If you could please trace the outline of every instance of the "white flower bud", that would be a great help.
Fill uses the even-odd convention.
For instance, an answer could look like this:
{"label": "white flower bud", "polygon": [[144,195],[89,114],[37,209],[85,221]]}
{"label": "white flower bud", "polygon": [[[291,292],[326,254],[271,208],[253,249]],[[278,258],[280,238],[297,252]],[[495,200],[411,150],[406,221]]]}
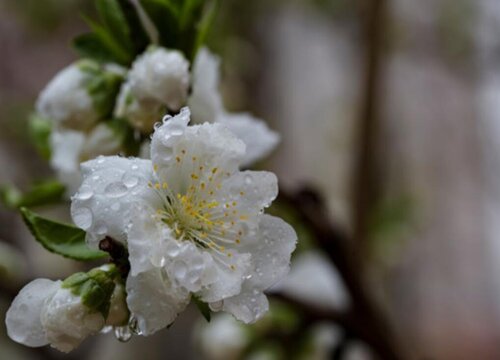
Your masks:
{"label": "white flower bud", "polygon": [[88,336],[96,333],[100,331],[104,325],[105,321],[103,315],[98,312],[93,312],[84,305],[80,296],[76,296],[68,289],[60,288],[55,294],[46,304],[43,308],[41,314],[41,322],[46,334],[48,340],[51,346],[63,352],[69,352],[75,348]]}
{"label": "white flower bud", "polygon": [[[53,121],[56,128],[79,130],[89,130],[108,109],[124,74],[123,68],[114,64],[109,64],[102,67],[91,61],[81,61],[72,64],[60,71],[47,85],[40,94],[36,104],[36,110],[40,115]],[[92,98],[92,94],[96,94],[96,99]]]}
{"label": "white flower bud", "polygon": [[140,100],[149,99],[153,99],[163,104],[167,105],[170,110],[178,110],[186,101],[189,85],[189,63],[180,51],[173,50],[169,50],[162,48],[154,48],[147,51],[136,59],[129,74],[129,79],[132,93]]}
{"label": "white flower bud", "polygon": [[150,133],[153,129],[153,125],[163,117],[166,111],[165,106],[155,99],[146,99],[138,100],[132,93],[130,84],[127,82],[122,85],[116,104],[114,112],[115,117],[124,118],[135,128],[146,133]]}

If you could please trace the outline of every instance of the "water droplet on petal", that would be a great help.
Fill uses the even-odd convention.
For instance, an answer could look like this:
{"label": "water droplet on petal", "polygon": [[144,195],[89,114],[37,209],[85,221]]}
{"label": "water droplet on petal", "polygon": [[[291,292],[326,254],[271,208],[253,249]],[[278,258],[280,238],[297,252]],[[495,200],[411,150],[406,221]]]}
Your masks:
{"label": "water droplet on petal", "polygon": [[76,196],[77,199],[82,200],[86,200],[90,199],[93,195],[93,192],[91,187],[87,185],[82,185],[78,192]]}
{"label": "water droplet on petal", "polygon": [[217,312],[221,310],[222,310],[223,305],[223,301],[221,300],[219,301],[213,302],[209,305],[212,311]]}
{"label": "water droplet on petal", "polygon": [[131,167],[131,169],[135,171],[135,170],[139,170],[137,169],[139,168],[137,164],[133,164]]}
{"label": "water droplet on petal", "polygon": [[114,333],[117,340],[121,342],[127,342],[131,339],[132,335],[132,333],[129,327],[130,326],[123,326],[119,327],[115,327],[114,329]]}
{"label": "water droplet on petal", "polygon": [[80,208],[75,209],[72,214],[73,220],[76,225],[82,229],[85,230],[89,229],[91,227],[93,220],[93,216],[92,211],[88,208],[84,207],[80,207]]}
{"label": "water droplet on petal", "polygon": [[253,181],[253,179],[251,175],[248,174],[244,176],[244,181],[246,185],[251,185]]}
{"label": "water droplet on petal", "polygon": [[128,324],[129,328],[132,333],[133,334],[138,335],[142,335],[142,331],[140,329],[138,325],[138,321],[136,317],[135,316],[131,316],[131,317]]}
{"label": "water droplet on petal", "polygon": [[135,175],[130,173],[125,173],[122,178],[123,183],[126,187],[130,188],[135,186],[138,184],[139,180],[138,176]]}
{"label": "water droplet on petal", "polygon": [[127,187],[125,186],[123,182],[114,182],[107,185],[104,191],[108,197],[115,198],[120,197],[126,194],[128,191]]}

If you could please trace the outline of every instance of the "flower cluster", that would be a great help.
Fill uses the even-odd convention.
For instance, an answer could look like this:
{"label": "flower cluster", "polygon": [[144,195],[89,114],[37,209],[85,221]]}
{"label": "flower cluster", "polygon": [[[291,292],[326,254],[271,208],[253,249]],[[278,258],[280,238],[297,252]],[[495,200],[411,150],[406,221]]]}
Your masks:
{"label": "flower cluster", "polygon": [[[72,197],[71,212],[74,223],[86,232],[87,245],[96,248],[104,238],[110,238],[128,248],[129,273],[121,275],[126,294],[127,320],[138,334],[149,335],[171,324],[193,298],[208,305],[212,312],[226,311],[245,323],[254,323],[268,310],[268,302],[264,292],[288,273],[291,254],[297,240],[295,231],[283,220],[263,213],[279,193],[275,174],[264,171],[239,171],[245,157],[246,145],[224,125],[219,123],[188,126],[190,115],[189,108],[183,108],[175,117],[166,116],[155,128],[151,143],[151,160],[113,156],[101,156],[82,164],[83,181],[77,193]],[[60,350],[69,351],[87,336],[102,329],[111,313],[97,310],[95,304],[109,308],[111,293],[102,276],[76,275],[62,283],[37,280],[21,291],[9,310],[7,326],[12,339],[30,346],[41,346],[49,343]],[[96,301],[94,296],[80,294],[88,288],[108,294]],[[38,326],[28,331],[27,324],[37,319]],[[85,299],[91,299],[94,307],[85,306]],[[76,287],[79,291],[69,292],[65,287]],[[44,291],[39,291],[42,281],[46,285]],[[92,285],[83,285],[92,279]]]}
{"label": "flower cluster", "polygon": [[268,128],[264,122],[246,113],[229,113],[224,109],[218,89],[219,83],[219,60],[205,48],[199,50],[192,66],[180,51],[151,45],[145,52],[137,57],[129,70],[115,64],[100,65],[90,60],[80,61],[66,68],[56,75],[41,93],[36,106],[38,116],[50,120],[53,129],[50,137],[51,157],[51,165],[57,171],[59,179],[68,187],[68,194],[74,193],[82,180],[78,170],[80,162],[102,155],[124,154],[123,136],[117,133],[115,123],[110,119],[121,119],[128,123],[131,131],[135,131],[135,140],[147,145],[148,139],[144,136],[153,132],[153,125],[166,113],[174,113],[187,104],[193,109],[193,123],[223,123],[248,146],[242,162],[245,166],[268,155],[275,147],[279,140],[278,134]]}

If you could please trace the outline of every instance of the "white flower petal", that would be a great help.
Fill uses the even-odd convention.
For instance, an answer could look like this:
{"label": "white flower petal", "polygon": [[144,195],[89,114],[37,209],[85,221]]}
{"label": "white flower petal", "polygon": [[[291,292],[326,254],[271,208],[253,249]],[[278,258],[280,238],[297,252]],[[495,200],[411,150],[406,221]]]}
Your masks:
{"label": "white flower petal", "polygon": [[263,292],[248,286],[244,285],[241,293],[237,295],[224,300],[222,310],[232,314],[237,319],[247,324],[253,323],[260,319],[269,309],[269,304],[267,298]]}
{"label": "white flower petal", "polygon": [[98,119],[98,114],[93,104],[92,100],[85,87],[85,83],[86,75],[80,69],[77,62],[61,70],[48,84],[41,92],[36,104],[36,109],[39,114],[53,121],[57,127],[79,130],[85,130],[91,127]]}
{"label": "white flower petal", "polygon": [[245,143],[247,150],[242,165],[247,166],[269,155],[276,147],[280,140],[279,134],[269,128],[265,122],[246,113],[238,113],[234,114],[226,113],[221,115],[217,122],[225,125],[239,138]]}
{"label": "white flower petal", "polygon": [[[215,265],[216,272],[215,281],[206,288],[197,293],[201,300],[208,303],[222,300],[240,293],[246,276],[248,274],[251,267],[250,260],[250,254],[240,254],[235,250],[231,250],[232,256],[231,261],[224,264],[216,262]],[[229,264],[235,266],[231,269]]]}
{"label": "white flower petal", "polygon": [[294,261],[290,273],[285,279],[274,286],[272,290],[282,292],[318,307],[337,310],[347,308],[349,301],[348,296],[342,281],[337,271],[323,254],[315,251],[312,251],[299,255]]}
{"label": "white flower petal", "polygon": [[154,206],[159,200],[156,194],[146,185],[151,181],[155,181],[152,177],[152,166],[150,160],[128,159],[115,156],[111,157],[99,157],[93,160],[83,163],[81,167],[84,180],[78,192],[72,197],[71,214],[75,224],[87,232],[87,241],[92,247],[97,247],[100,240],[107,236],[109,236],[118,241],[125,242],[130,220],[130,211],[134,204],[143,203]]}
{"label": "white flower petal", "polygon": [[78,296],[73,295],[69,289],[60,288],[42,309],[41,318],[41,322],[50,345],[58,350],[66,353],[71,351],[90,335],[94,334],[100,331],[105,324],[105,320],[102,314],[98,312],[92,312],[82,303],[82,299]]}
{"label": "white flower petal", "polygon": [[155,209],[151,208],[147,205],[136,205],[131,211],[131,225],[127,239],[129,255],[129,259],[131,267],[131,275],[135,276],[142,272],[150,270],[154,267],[160,267],[165,261],[166,240],[172,237],[170,229],[163,223],[156,218],[155,213]]}
{"label": "white flower petal", "polygon": [[252,255],[253,272],[251,278],[247,280],[250,286],[260,289],[266,289],[280,280],[288,273],[290,265],[290,257],[296,245],[297,237],[294,229],[287,223],[280,218],[264,214],[259,219],[259,233],[254,241],[243,242],[241,251],[249,251]]}
{"label": "white flower petal", "polygon": [[172,110],[178,110],[185,102],[189,85],[189,63],[180,51],[161,48],[155,48],[147,51],[136,59],[133,64],[129,74],[129,80],[132,93],[140,99],[154,99],[161,103],[165,104]]}
{"label": "white flower petal", "polygon": [[188,105],[192,112],[192,118],[195,123],[214,122],[218,116],[223,110],[222,100],[218,89],[220,76],[219,71],[220,63],[220,59],[211,53],[208,49],[204,47],[199,50],[195,59],[193,67],[192,93],[188,101]]}
{"label": "white flower petal", "polygon": [[42,309],[48,299],[52,297],[60,286],[60,281],[56,282],[46,279],[36,279],[25,286],[19,293],[13,301],[8,311],[7,311],[5,320],[8,334],[11,339],[26,346],[37,347],[47,345],[49,342],[41,322],[41,315]]}
{"label": "white flower petal", "polygon": [[275,174],[267,171],[241,171],[235,173],[230,177],[223,181],[220,193],[217,198],[222,202],[237,200],[232,207],[238,210],[247,216],[260,214],[264,208],[268,207],[278,195],[278,182]]}
{"label": "white flower petal", "polygon": [[218,124],[206,124],[187,127],[190,115],[189,109],[183,108],[179,115],[165,119],[163,124],[156,130],[152,138],[151,157],[154,165],[158,167],[158,173],[161,180],[169,185],[174,192],[184,193],[189,186],[193,173],[217,171],[217,177],[226,177],[236,171],[244,155],[245,145],[223,126]]}
{"label": "white flower petal", "polygon": [[51,153],[50,166],[56,171],[58,179],[66,186],[68,195],[70,195],[76,191],[80,185],[82,178],[79,171],[80,155],[85,143],[85,134],[81,132],[69,130],[64,131],[52,130],[50,137]]}
{"label": "white flower petal", "polygon": [[141,273],[136,276],[129,276],[126,283],[127,293],[127,304],[132,314],[137,320],[139,330],[145,335],[150,335],[172,323],[180,312],[183,311],[189,302],[190,298],[189,294],[181,289],[174,288],[167,278],[163,277],[160,269],[155,269]]}

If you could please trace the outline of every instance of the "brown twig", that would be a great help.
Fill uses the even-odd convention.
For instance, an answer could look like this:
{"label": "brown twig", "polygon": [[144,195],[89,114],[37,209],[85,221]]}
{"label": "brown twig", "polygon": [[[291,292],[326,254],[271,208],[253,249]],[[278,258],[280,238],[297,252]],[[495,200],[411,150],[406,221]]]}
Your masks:
{"label": "brown twig", "polygon": [[315,191],[306,188],[296,193],[289,193],[281,187],[279,200],[283,201],[295,209],[303,222],[311,230],[318,245],[329,257],[338,270],[350,295],[352,304],[350,310],[344,314],[322,313],[317,316],[316,309],[311,309],[308,305],[287,297],[288,302],[312,316],[320,318],[329,319],[338,323],[351,332],[368,343],[382,359],[393,360],[405,358],[396,342],[395,337],[383,314],[379,309],[376,302],[365,286],[359,261],[349,245],[350,239],[336,227],[330,221],[328,212],[320,197]]}
{"label": "brown twig", "polygon": [[358,151],[355,167],[353,195],[353,226],[354,232],[353,236],[356,249],[360,254],[359,258],[364,258],[369,240],[369,228],[372,211],[378,200],[379,194],[379,179],[377,175],[378,165],[377,160],[377,140],[379,136],[381,124],[379,110],[380,99],[381,64],[383,52],[383,39],[387,0],[369,0],[364,2],[364,11],[361,15],[363,31],[363,41],[365,49],[365,66],[363,82],[363,97],[361,101],[361,109],[359,122]]}

